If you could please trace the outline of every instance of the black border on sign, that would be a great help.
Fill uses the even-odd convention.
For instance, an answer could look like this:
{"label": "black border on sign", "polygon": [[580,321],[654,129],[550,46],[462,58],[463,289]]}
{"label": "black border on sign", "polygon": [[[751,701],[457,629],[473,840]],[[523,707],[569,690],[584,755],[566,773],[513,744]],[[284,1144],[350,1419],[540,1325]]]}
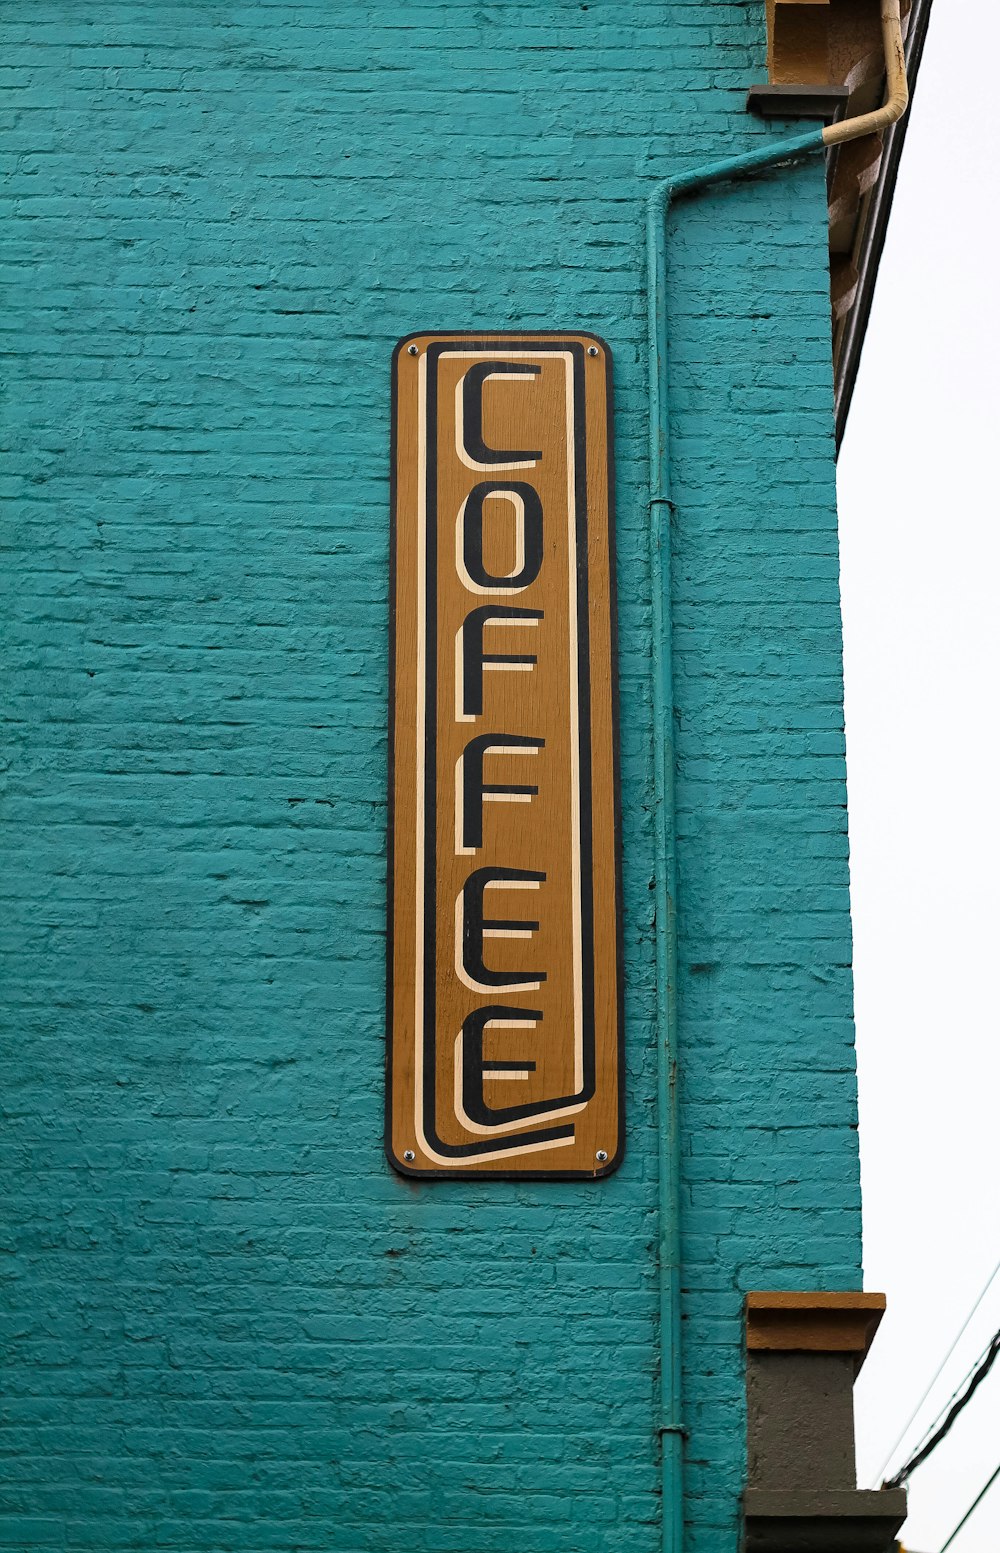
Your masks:
{"label": "black border on sign", "polygon": [[[437,668],[438,633],[436,625],[439,532],[437,490],[437,448],[430,441],[437,436],[438,362],[455,347],[443,340],[427,346],[428,376],[427,388],[426,591],[424,606],[427,622],[426,700],[427,734],[423,755],[425,776],[424,837],[425,874],[424,887],[424,1078],[423,1117],[424,1135],[436,1151],[454,1160],[483,1161],[514,1146],[553,1143],[574,1133],[573,1125],[554,1117],[534,1131],[526,1114],[524,1131],[474,1143],[446,1144],[436,1132],[437,1077],[436,1073],[437,869],[437,727],[440,692]],[[568,349],[573,363],[575,488],[579,494],[573,515],[577,557],[576,580],[578,631],[576,674],[580,711],[579,748],[580,765],[581,925],[584,1001],[583,1019],[584,1082],[580,1092],[534,1104],[538,1112],[591,1100],[596,1088],[594,1011],[593,852],[592,776],[588,561],[587,554],[586,413],[584,344],[579,341],[539,342],[528,337],[517,339],[518,350],[556,354]],[[470,350],[486,352],[492,346],[481,340],[460,342]]]}
{"label": "black border on sign", "polygon": [[[618,612],[612,351],[604,339],[587,331],[551,330],[482,331],[478,338],[473,331],[419,329],[401,338],[393,349],[390,444],[390,525],[388,691],[388,782],[386,836],[387,884],[386,976],[386,1021],[384,1147],[389,1164],[402,1176],[420,1179],[543,1181],[597,1180],[617,1171],[625,1155],[625,1092],[624,949],[618,653]],[[403,349],[414,340],[428,340],[428,351],[439,341],[462,340],[472,349],[502,348],[509,342],[532,344],[533,337],[547,342],[559,340],[572,349],[591,342],[603,351],[606,384],[612,771],[614,799],[614,871],[616,943],[616,1001],[618,1061],[618,1140],[615,1154],[599,1168],[591,1170],[526,1169],[474,1170],[414,1167],[396,1157],[392,1146],[393,1048],[394,852],[396,607],[398,491],[397,470],[398,430],[398,362]],[[588,731],[591,715],[589,633],[585,666]],[[588,888],[593,889],[592,812]],[[583,580],[587,593],[589,622],[589,586]],[[586,497],[581,505],[586,522]]]}

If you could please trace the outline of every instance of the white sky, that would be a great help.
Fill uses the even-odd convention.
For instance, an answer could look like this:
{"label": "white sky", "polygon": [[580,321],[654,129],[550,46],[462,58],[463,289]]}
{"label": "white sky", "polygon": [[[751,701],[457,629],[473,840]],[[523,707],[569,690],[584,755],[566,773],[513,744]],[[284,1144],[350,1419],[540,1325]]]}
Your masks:
{"label": "white sky", "polygon": [[[1000,1257],[1000,1054],[996,982],[1000,925],[1000,795],[997,790],[1000,554],[996,461],[1000,438],[1000,227],[996,97],[988,64],[1000,57],[1000,9],[995,0],[936,0],[840,471],[849,781],[867,1288],[887,1292],[889,1310],[856,1389],[860,1486],[874,1486],[885,1457]],[[911,1514],[902,1538],[907,1549],[936,1553],[1000,1461],[1000,1360],[947,1440],[911,1481]],[[1000,1326],[1000,1276],[893,1463],[900,1465]],[[1000,1480],[955,1542],[951,1553],[999,1553]]]}

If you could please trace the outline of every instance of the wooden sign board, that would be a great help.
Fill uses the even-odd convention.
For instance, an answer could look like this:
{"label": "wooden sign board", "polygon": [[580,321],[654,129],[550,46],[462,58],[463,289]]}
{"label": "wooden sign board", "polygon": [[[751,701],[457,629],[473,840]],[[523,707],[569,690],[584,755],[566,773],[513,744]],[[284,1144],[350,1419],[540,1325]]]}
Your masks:
{"label": "wooden sign board", "polygon": [[609,351],[603,340],[584,334],[417,334],[400,343],[394,357],[393,632],[389,890],[387,1152],[395,1169],[422,1176],[598,1176],[612,1171],[622,1157],[622,1016]]}

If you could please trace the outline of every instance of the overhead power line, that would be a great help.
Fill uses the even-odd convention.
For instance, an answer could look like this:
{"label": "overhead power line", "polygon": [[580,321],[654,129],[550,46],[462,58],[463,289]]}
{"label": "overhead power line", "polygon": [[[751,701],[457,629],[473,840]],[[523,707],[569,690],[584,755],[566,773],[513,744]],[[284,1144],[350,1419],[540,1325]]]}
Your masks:
{"label": "overhead power line", "polygon": [[941,1553],[946,1553],[994,1484],[1000,1476],[1000,1465],[998,1465],[991,1477],[953,1531],[941,1549]]}
{"label": "overhead power line", "polygon": [[882,1481],[886,1470],[919,1414],[994,1282],[1000,1272],[1000,1261],[998,1261],[991,1274],[924,1392],[886,1457],[877,1475],[876,1483]]}
{"label": "overhead power line", "polygon": [[991,1369],[1000,1351],[1000,1330],[994,1336],[981,1356],[960,1393],[955,1393],[943,1419],[900,1470],[882,1485],[890,1488],[900,1486],[930,1455],[949,1432],[953,1425]]}

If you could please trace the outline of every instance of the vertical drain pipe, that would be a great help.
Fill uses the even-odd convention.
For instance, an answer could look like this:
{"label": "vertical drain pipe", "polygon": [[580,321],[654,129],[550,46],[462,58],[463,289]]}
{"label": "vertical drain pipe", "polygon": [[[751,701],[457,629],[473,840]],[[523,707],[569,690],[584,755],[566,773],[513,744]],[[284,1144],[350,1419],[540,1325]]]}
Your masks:
{"label": "vertical drain pipe", "polygon": [[660,1381],[658,1432],[661,1443],[661,1553],[684,1553],[682,1362],[680,1296],[681,1272],[680,1215],[681,1159],[678,1104],[677,1005],[677,874],[673,668],[672,655],[672,516],[669,428],[666,224],[673,200],[681,195],[795,161],[835,145],[878,132],[901,117],[909,103],[898,0],[883,0],[881,13],[888,93],[883,107],[871,113],[764,146],[669,178],[652,188],[647,200],[647,336],[649,383],[649,537],[652,598],[653,674],[652,697],[655,830],[655,949],[657,1005],[658,1222]]}
{"label": "vertical drain pipe", "polygon": [[660,1381],[658,1433],[661,1441],[661,1546],[664,1553],[682,1553],[684,1536],[682,1370],[680,1299],[681,1265],[680,1220],[681,1156],[678,1105],[677,1040],[677,884],[674,716],[671,609],[672,601],[671,484],[667,376],[666,224],[671,202],[677,195],[825,148],[821,130],[665,180],[651,191],[647,204],[649,416],[649,536],[652,601],[653,673],[652,691],[655,842],[655,943],[657,1015],[658,1218]]}

